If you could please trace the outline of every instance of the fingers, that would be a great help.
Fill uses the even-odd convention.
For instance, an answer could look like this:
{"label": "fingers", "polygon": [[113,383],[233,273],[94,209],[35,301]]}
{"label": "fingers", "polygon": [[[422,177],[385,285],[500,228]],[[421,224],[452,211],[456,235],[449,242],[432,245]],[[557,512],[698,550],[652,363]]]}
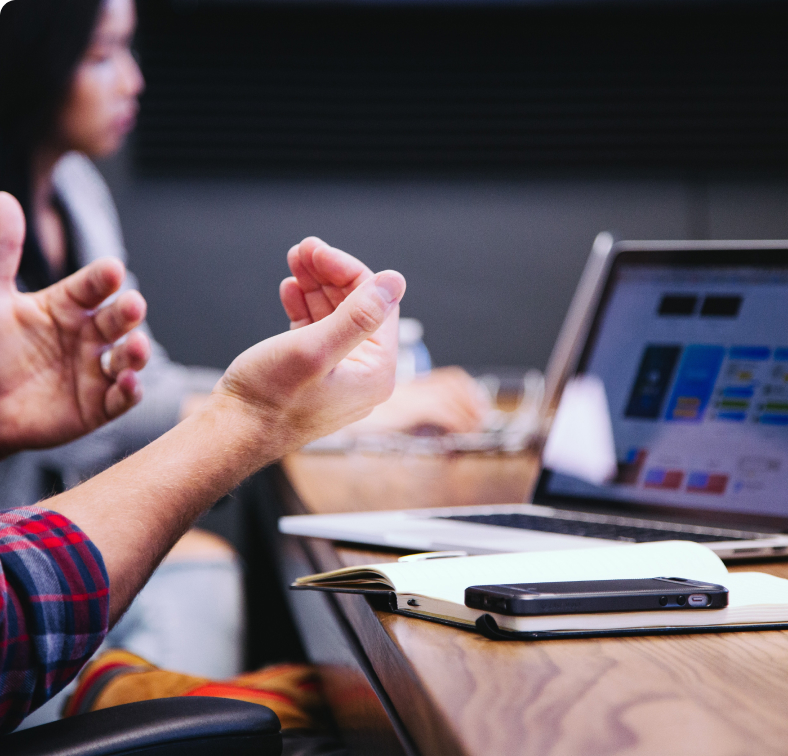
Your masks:
{"label": "fingers", "polygon": [[112,258],[105,258],[94,262],[50,288],[55,289],[62,288],[68,297],[80,307],[86,309],[93,309],[99,306],[102,302],[119,289],[125,276],[125,268],[119,260]]}
{"label": "fingers", "polygon": [[481,399],[476,382],[462,369],[454,367],[436,369],[428,374],[398,385],[391,398],[378,414],[376,430],[411,432],[415,429],[431,428],[446,433],[462,433],[480,430],[487,407]]}
{"label": "fingers", "polygon": [[318,279],[311,260],[315,247],[323,243],[311,236],[288,251],[288,264],[292,273],[303,293],[309,316],[313,322],[319,320],[334,311],[335,306],[324,291],[322,283]]}
{"label": "fingers", "polygon": [[124,292],[117,300],[98,310],[94,316],[94,322],[99,332],[107,343],[113,343],[141,324],[145,318],[147,305],[141,294],[135,290]]}
{"label": "fingers", "polygon": [[313,243],[323,243],[313,237],[309,237],[301,242],[301,243],[290,248],[287,255],[288,266],[291,272],[305,293],[313,291],[320,288],[320,284],[310,270],[301,259],[301,246],[305,247],[306,254],[315,247]]}
{"label": "fingers", "polygon": [[126,370],[139,371],[143,369],[149,360],[151,352],[151,345],[147,336],[139,332],[133,332],[123,343],[116,346],[106,353],[109,357],[102,360],[103,369],[108,378],[114,379]]}
{"label": "fingers", "polygon": [[395,318],[382,330],[388,317],[396,308],[405,293],[406,284],[403,276],[395,271],[384,271],[365,282],[348,296],[332,315],[316,323],[309,329],[301,330],[305,338],[310,340],[309,346],[323,355],[323,369],[328,372],[355,348],[381,330],[382,338],[378,340],[382,347],[396,355],[397,337],[396,333],[397,323]]}
{"label": "fingers", "polygon": [[108,419],[112,419],[124,413],[139,402],[142,397],[142,387],[138,374],[131,369],[122,371],[106,392],[104,408]]}
{"label": "fingers", "polygon": [[438,381],[434,388],[443,393],[446,398],[448,406],[454,411],[458,426],[457,432],[469,432],[481,429],[485,417],[492,408],[489,401],[480,389],[477,383],[467,372],[457,367],[448,367],[434,370],[431,376]]}
{"label": "fingers", "polygon": [[288,255],[288,262],[291,266],[291,272],[306,286],[305,291],[324,285],[339,288],[347,287],[360,278],[364,280],[372,275],[369,268],[353,256],[329,245],[317,237],[308,237],[291,249]]}
{"label": "fingers", "polygon": [[433,369],[424,379],[417,378],[414,382],[415,386],[421,381],[429,383],[436,393],[440,392],[450,399],[474,422],[481,422],[484,416],[491,408],[489,399],[480,388],[476,381],[462,368],[454,366]]}
{"label": "fingers", "polygon": [[[317,278],[324,286],[335,287],[344,291],[351,287],[355,288],[361,283],[372,276],[372,271],[355,257],[341,250],[323,244],[316,247],[311,256],[311,262]],[[304,256],[302,252],[302,260]]]}
{"label": "fingers", "polygon": [[280,286],[280,298],[286,313],[291,322],[290,329],[296,329],[313,322],[305,299],[304,294],[295,277],[291,277],[283,280]]}
{"label": "fingers", "polygon": [[138,332],[131,334],[125,342],[116,346],[108,352],[109,360],[102,359],[102,369],[109,380],[113,381],[105,393],[104,402],[104,409],[107,419],[114,419],[129,410],[141,400],[143,394],[141,382],[138,372],[146,365],[151,353],[150,341],[146,335]]}
{"label": "fingers", "polygon": [[25,220],[23,211],[18,201],[11,195],[5,192],[0,192],[0,288],[15,288],[15,282],[22,254],[25,235]]}
{"label": "fingers", "polygon": [[466,394],[459,394],[454,392],[449,396],[445,397],[443,402],[444,418],[443,424],[449,432],[462,433],[480,430],[484,417],[480,406],[474,402],[473,397]]}
{"label": "fingers", "polygon": [[288,251],[288,263],[295,279],[302,290],[309,314],[312,321],[317,321],[333,312],[349,293],[364,281],[372,276],[372,272],[357,259],[340,250],[331,247],[315,237],[309,237]]}

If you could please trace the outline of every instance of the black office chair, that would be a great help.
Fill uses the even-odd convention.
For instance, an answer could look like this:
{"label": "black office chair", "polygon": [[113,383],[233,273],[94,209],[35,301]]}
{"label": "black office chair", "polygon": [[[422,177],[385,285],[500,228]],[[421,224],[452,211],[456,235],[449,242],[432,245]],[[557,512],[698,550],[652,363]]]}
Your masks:
{"label": "black office chair", "polygon": [[132,703],[76,716],[25,730],[0,738],[0,753],[4,756],[259,756],[281,756],[282,744],[279,720],[274,712],[261,705],[228,699],[204,697],[180,697]]}

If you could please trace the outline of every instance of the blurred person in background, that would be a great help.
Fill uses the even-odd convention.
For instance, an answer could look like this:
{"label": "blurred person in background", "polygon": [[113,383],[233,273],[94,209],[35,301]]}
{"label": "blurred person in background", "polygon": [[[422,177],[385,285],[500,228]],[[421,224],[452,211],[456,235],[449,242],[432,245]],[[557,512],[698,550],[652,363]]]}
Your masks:
{"label": "blurred person in background", "polygon": [[[100,257],[111,256],[127,261],[118,214],[106,184],[90,160],[115,154],[134,127],[144,81],[131,49],[136,23],[134,0],[11,0],[0,10],[0,187],[20,200],[29,226],[18,281],[21,290],[38,291]],[[124,647],[170,669],[220,678],[239,672],[241,663],[243,615],[241,569],[233,549],[216,536],[194,529],[178,544],[108,640],[111,645]],[[169,359],[164,349],[151,337],[152,355],[142,377],[146,397],[134,410],[84,439],[53,450],[19,454],[0,463],[0,501],[3,507],[31,505],[43,497],[70,487],[157,438],[197,408],[222,374],[216,370],[178,365]],[[357,426],[357,432],[405,431],[422,426],[454,432],[479,430],[486,408],[471,378],[457,369],[435,372],[396,391],[389,403]],[[206,591],[217,597],[210,614],[203,609]],[[124,287],[136,288],[135,278],[129,274]]]}
{"label": "blurred person in background", "polygon": [[[134,23],[133,8],[128,2],[92,0],[24,0],[7,3],[0,12],[0,187],[20,200],[28,224],[18,282],[21,291],[38,291],[102,257],[126,258],[118,217],[107,187],[87,156],[103,156],[117,149],[132,127],[143,82],[129,48]],[[241,669],[243,646],[243,602],[241,565],[235,551],[221,539],[203,531],[192,531],[183,539],[106,641],[112,647],[124,647],[184,672],[221,676],[236,674]],[[152,350],[148,366],[141,375],[145,399],[134,411],[81,440],[54,449],[17,454],[0,462],[0,508],[32,505],[45,496],[70,488],[162,435],[180,420],[192,396],[210,392],[221,372],[180,366],[171,362],[162,347],[150,338]],[[30,725],[56,716],[56,701]],[[138,288],[131,274],[124,283],[124,289]],[[205,600],[209,600],[214,611],[206,611]]]}

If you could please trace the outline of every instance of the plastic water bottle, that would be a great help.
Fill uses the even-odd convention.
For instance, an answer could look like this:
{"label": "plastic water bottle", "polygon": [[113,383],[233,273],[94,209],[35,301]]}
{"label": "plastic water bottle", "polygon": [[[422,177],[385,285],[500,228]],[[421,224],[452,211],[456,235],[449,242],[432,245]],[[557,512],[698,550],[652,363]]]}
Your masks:
{"label": "plastic water bottle", "polygon": [[421,374],[427,373],[431,370],[432,364],[429,352],[423,341],[424,328],[419,320],[412,318],[400,318],[399,325],[399,346],[397,360],[396,381],[407,381]]}

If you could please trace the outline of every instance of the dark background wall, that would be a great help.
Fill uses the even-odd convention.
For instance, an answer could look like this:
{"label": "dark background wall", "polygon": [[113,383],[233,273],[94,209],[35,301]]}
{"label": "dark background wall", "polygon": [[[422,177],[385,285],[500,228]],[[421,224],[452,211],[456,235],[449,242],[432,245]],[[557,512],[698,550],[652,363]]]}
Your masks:
{"label": "dark background wall", "polygon": [[364,258],[373,268],[396,267],[410,281],[403,311],[424,321],[428,346],[438,364],[543,367],[594,237],[602,229],[629,238],[788,238],[788,6],[784,3],[567,4],[470,7],[269,6],[264,4],[141,0],[140,53],[149,85],[136,139],[124,153],[101,166],[118,201],[132,262],[150,304],[150,322],[157,336],[179,361],[223,366],[244,347],[285,327],[276,294],[288,246],[313,233]]}

